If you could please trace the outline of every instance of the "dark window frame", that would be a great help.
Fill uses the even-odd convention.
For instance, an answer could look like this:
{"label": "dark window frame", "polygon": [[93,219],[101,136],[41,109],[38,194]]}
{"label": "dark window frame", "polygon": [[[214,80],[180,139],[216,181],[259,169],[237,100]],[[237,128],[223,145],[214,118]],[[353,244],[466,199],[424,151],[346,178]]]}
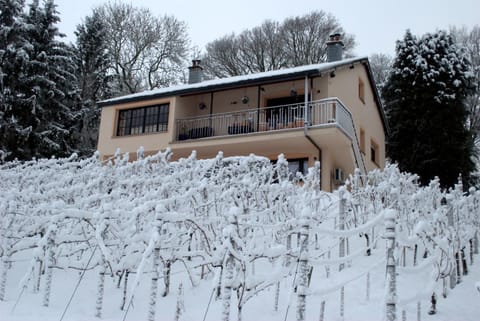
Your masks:
{"label": "dark window frame", "polygon": [[169,103],[161,104],[141,107],[119,110],[118,115],[116,131],[116,136],[120,137],[146,134],[153,133],[160,133],[168,131],[169,113]]}
{"label": "dark window frame", "polygon": [[[294,163],[298,162],[299,166],[299,168],[298,172],[305,176],[308,172],[309,164],[309,158],[307,157],[303,157],[299,158],[288,158],[286,159],[289,165],[289,180],[295,180],[297,172],[293,173],[290,166],[293,162]],[[271,163],[275,165],[277,162],[277,160],[271,160]],[[278,182],[278,176],[277,178],[275,173],[275,177],[274,182]]]}
{"label": "dark window frame", "polygon": [[358,96],[361,102],[365,105],[365,84],[362,78],[359,77],[358,80]]}
{"label": "dark window frame", "polygon": [[379,145],[372,139],[371,138],[370,145],[370,160],[377,165],[379,165]]}

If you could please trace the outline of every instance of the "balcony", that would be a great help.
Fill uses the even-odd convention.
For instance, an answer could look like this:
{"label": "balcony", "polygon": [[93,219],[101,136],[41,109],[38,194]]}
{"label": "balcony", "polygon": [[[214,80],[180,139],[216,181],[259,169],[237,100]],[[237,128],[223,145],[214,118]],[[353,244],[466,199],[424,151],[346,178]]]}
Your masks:
{"label": "balcony", "polygon": [[[214,114],[208,116],[180,119],[176,120],[176,131],[175,141],[177,154],[192,152],[188,143],[182,151],[181,143],[202,142],[202,148],[215,146],[211,150],[216,150],[218,146],[213,142],[207,142],[211,139],[233,137],[247,137],[257,135],[277,133],[285,133],[289,131],[297,132],[303,129],[307,130],[312,129],[312,134],[318,136],[320,128],[335,128],[343,132],[350,142],[355,167],[360,169],[362,174],[366,174],[366,166],[360,150],[360,146],[352,116],[350,112],[338,98],[329,98],[315,101],[307,102],[307,109],[305,103],[301,103],[244,110],[235,112]],[[258,140],[255,146],[264,151],[271,142],[271,136],[260,144]],[[253,151],[255,147],[250,145],[249,140],[245,139],[242,143],[244,153]],[[228,145],[223,145],[222,149],[233,148],[239,152],[238,140],[236,147]],[[301,142],[294,140],[287,141],[300,147]],[[282,140],[286,145],[287,140]],[[286,139],[284,135],[281,139]],[[328,140],[334,144],[332,140]]]}
{"label": "balcony", "polygon": [[305,108],[305,103],[301,103],[244,110],[235,112],[215,114],[208,116],[179,119],[176,122],[176,131],[175,138],[176,142],[188,140],[193,140],[214,137],[225,137],[241,135],[259,134],[269,132],[291,130],[297,128],[304,128],[306,123],[309,127],[336,126],[341,128],[352,140],[356,140],[352,117],[350,113],[342,103],[336,98],[329,98],[316,101],[307,102],[307,108]]}

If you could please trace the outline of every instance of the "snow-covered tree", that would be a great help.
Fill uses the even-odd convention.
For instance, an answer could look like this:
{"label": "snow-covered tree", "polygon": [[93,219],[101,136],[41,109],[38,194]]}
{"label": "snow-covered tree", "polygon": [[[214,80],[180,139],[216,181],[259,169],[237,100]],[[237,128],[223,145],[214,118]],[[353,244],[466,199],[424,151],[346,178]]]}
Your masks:
{"label": "snow-covered tree", "polygon": [[465,100],[472,90],[472,78],[471,65],[462,51],[458,49],[450,35],[443,31],[428,33],[419,38],[407,31],[403,40],[397,42],[396,53],[392,70],[383,90],[383,97],[391,130],[387,146],[387,153],[391,160],[398,163],[401,170],[418,174],[422,183],[426,184],[437,175],[443,187],[454,186],[460,173],[465,182],[470,182],[474,165],[472,161],[473,147],[472,137],[466,125],[467,115]]}
{"label": "snow-covered tree", "polygon": [[388,75],[391,71],[392,65],[392,58],[390,55],[379,53],[375,54],[372,54],[369,58],[370,65],[374,79],[376,84],[377,90],[381,93],[387,79]]}
{"label": "snow-covered tree", "polygon": [[466,104],[468,112],[468,125],[474,137],[478,149],[480,134],[480,25],[475,25],[470,31],[465,27],[460,28],[452,27],[450,31],[455,39],[455,42],[460,46],[464,48],[466,54],[472,65],[474,74],[474,90],[467,98]]}
{"label": "snow-covered tree", "polygon": [[29,114],[27,110],[23,111],[25,107],[28,109],[28,98],[23,95],[19,95],[21,84],[21,80],[26,71],[26,66],[29,60],[29,56],[30,44],[26,35],[27,27],[25,23],[23,14],[24,4],[24,0],[0,0],[0,7],[1,8],[0,15],[0,148],[4,159],[11,154],[19,145],[23,145],[28,138],[31,128],[25,121]]}
{"label": "snow-covered tree", "polygon": [[72,106],[76,98],[76,78],[74,74],[74,62],[71,49],[58,39],[63,36],[59,31],[56,25],[60,20],[56,6],[53,0],[44,0],[43,7],[39,6],[38,0],[34,0],[29,6],[29,11],[26,18],[29,38],[32,45],[30,53],[31,58],[28,69],[28,76],[25,80],[26,85],[30,88],[30,92],[32,104],[32,134],[27,144],[29,151],[30,157],[43,157],[68,155],[73,151],[70,127],[76,115]]}
{"label": "snow-covered tree", "polygon": [[1,146],[8,154],[7,158],[28,159],[34,157],[48,157],[53,155],[60,156],[69,154],[73,151],[70,127],[75,116],[73,107],[76,97],[75,82],[72,55],[71,49],[57,38],[62,36],[56,25],[60,20],[53,0],[45,0],[42,7],[38,0],[34,0],[29,5],[28,13],[23,13],[24,1],[7,1],[6,6],[14,9],[10,10],[12,18],[3,20],[1,26],[8,36],[2,39],[2,47],[6,49],[6,54],[2,60],[3,85],[2,92],[2,111]]}
{"label": "snow-covered tree", "polygon": [[91,16],[85,17],[84,22],[77,26],[76,35],[75,56],[77,69],[76,74],[79,90],[81,116],[76,124],[76,133],[78,136],[78,148],[82,154],[91,154],[95,150],[98,137],[98,129],[100,117],[100,110],[96,103],[101,100],[106,99],[114,95],[111,88],[112,77],[110,71],[112,61],[107,42],[108,34],[107,27],[98,11],[94,10]]}

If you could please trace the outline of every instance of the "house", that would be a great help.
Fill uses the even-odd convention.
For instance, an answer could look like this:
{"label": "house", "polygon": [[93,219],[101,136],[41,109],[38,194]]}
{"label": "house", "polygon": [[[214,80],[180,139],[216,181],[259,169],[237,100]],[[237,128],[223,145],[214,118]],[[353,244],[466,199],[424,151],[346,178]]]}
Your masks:
{"label": "house", "polygon": [[327,45],[328,62],[312,65],[221,79],[202,81],[202,67],[197,59],[189,69],[189,84],[159,89],[118,97],[100,102],[101,112],[98,146],[102,159],[111,158],[119,147],[122,151],[131,153],[131,159],[135,157],[137,149],[142,145],[147,154],[170,147],[175,159],[189,156],[194,149],[198,158],[214,158],[220,150],[227,156],[256,154],[275,160],[281,152],[285,155],[292,170],[304,171],[318,160],[321,164],[321,188],[329,192],[342,184],[346,176],[358,168],[364,173],[385,166],[385,137],[387,129],[386,121],[367,58],[342,59],[342,44],[337,35],[333,35]]}

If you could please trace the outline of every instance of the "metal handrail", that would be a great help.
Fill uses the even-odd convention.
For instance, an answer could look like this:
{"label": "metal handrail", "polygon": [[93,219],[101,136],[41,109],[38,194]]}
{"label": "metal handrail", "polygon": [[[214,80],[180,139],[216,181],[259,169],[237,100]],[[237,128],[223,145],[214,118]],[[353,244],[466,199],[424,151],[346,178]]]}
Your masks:
{"label": "metal handrail", "polygon": [[352,116],[350,112],[338,98],[334,97],[315,101],[310,101],[305,109],[305,102],[292,104],[241,110],[233,112],[219,113],[206,116],[201,116],[179,119],[176,120],[176,132],[175,137],[176,141],[190,140],[211,137],[239,135],[297,128],[302,128],[306,125],[309,127],[315,127],[332,124],[340,127],[351,140],[356,166],[361,170],[362,174],[366,174],[366,169],[364,161],[360,151],[360,146]]}
{"label": "metal handrail", "polygon": [[232,112],[221,113],[205,116],[201,116],[179,119],[176,120],[176,127],[175,140],[180,141],[190,139],[196,139],[208,137],[244,134],[294,128],[303,128],[305,123],[305,119],[309,120],[309,126],[336,123],[336,106],[340,104],[344,108],[338,99],[325,99],[309,102],[307,110],[309,116],[305,118],[305,103],[300,103],[250,109]]}

